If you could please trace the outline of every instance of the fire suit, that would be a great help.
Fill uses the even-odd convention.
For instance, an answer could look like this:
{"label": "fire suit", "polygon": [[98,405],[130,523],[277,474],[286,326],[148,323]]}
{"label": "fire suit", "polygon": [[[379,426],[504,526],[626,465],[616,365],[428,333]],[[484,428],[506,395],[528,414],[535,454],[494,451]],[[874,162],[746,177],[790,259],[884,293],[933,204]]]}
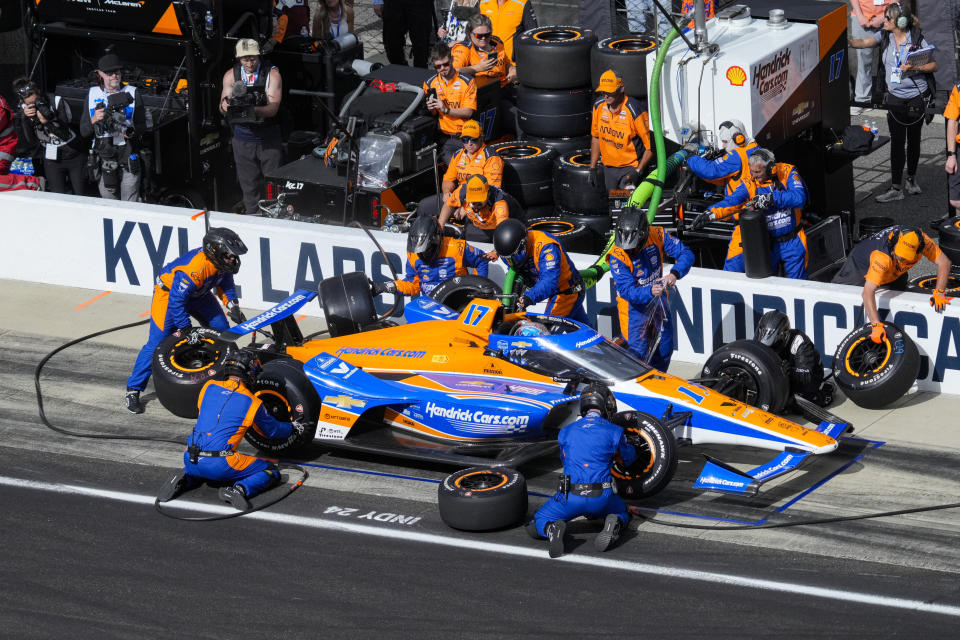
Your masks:
{"label": "fire suit", "polygon": [[724,194],[729,195],[734,192],[744,178],[750,175],[747,160],[759,146],[752,141],[741,147],[736,147],[731,151],[712,161],[700,156],[692,156],[687,159],[687,165],[692,172],[700,178],[716,184],[722,184],[725,188]]}
{"label": "fire suit", "polygon": [[[590,325],[583,304],[585,289],[582,279],[574,263],[555,237],[548,233],[529,229],[527,233],[526,247],[519,264],[513,267],[529,286],[523,295],[533,303],[547,300],[546,313],[570,318],[586,324]],[[510,267],[510,262],[503,261]]]}
{"label": "fire suit", "polygon": [[[617,302],[621,333],[626,339],[630,350],[640,358],[646,359],[650,340],[656,340],[656,335],[650,335],[648,324],[650,303],[655,300],[650,287],[663,277],[663,257],[665,253],[675,261],[671,271],[678,280],[689,272],[695,258],[691,250],[661,227],[652,226],[644,246],[627,251],[615,245],[608,255],[611,273],[617,288]],[[656,351],[650,355],[648,364],[662,371],[667,371],[674,347],[672,319],[668,300],[664,298],[664,318]]]}
{"label": "fire suit", "polygon": [[[802,214],[802,208],[806,201],[806,187],[793,165],[778,162],[773,168],[771,179],[758,183],[747,175],[735,191],[710,208],[717,219],[733,216],[738,218],[742,205],[758,194],[770,193],[773,201],[765,212],[768,231],[771,237],[771,266],[775,270],[783,261],[786,277],[797,279],[807,279],[807,255],[805,234],[800,225]],[[739,224],[734,231],[723,270],[741,272],[745,270],[740,230]]]}
{"label": "fire suit", "polygon": [[39,190],[39,181],[37,177],[9,173],[11,165],[15,159],[15,152],[18,142],[18,138],[14,123],[13,112],[6,100],[0,94],[0,193],[13,190],[24,189]]}
{"label": "fire suit", "polygon": [[166,265],[156,279],[151,309],[151,320],[148,340],[139,353],[132,372],[127,382],[127,389],[143,391],[150,377],[153,352],[160,342],[178,329],[191,326],[191,314],[212,328],[223,331],[229,328],[227,320],[212,291],[217,288],[224,304],[237,298],[232,274],[220,271],[208,258],[200,247],[187,253]]}
{"label": "fire suit", "polygon": [[613,491],[610,469],[618,452],[625,465],[631,464],[636,456],[635,448],[627,442],[623,430],[602,417],[598,411],[590,411],[583,417],[561,430],[558,437],[563,458],[564,474],[570,477],[570,493],[559,491],[535,512],[534,519],[537,533],[546,538],[545,527],[549,522],[572,519],[579,516],[601,519],[613,512],[625,526],[629,518],[624,501]]}
{"label": "fire suit", "polygon": [[484,277],[488,276],[488,263],[481,251],[459,239],[444,236],[436,258],[427,265],[417,254],[408,253],[406,271],[403,279],[395,281],[398,291],[409,296],[427,295],[440,283],[448,278],[467,274],[467,267],[476,269],[477,274]]}
{"label": "fire suit", "polygon": [[203,387],[198,402],[199,414],[195,428],[187,441],[188,447],[197,446],[200,452],[195,462],[191,462],[190,450],[184,453],[184,473],[188,481],[203,479],[231,483],[243,487],[247,497],[251,497],[269,488],[281,479],[276,466],[260,458],[239,453],[237,448],[250,426],[267,437],[282,439],[292,434],[291,424],[279,421],[272,417],[256,396],[243,384],[235,380],[211,380]]}

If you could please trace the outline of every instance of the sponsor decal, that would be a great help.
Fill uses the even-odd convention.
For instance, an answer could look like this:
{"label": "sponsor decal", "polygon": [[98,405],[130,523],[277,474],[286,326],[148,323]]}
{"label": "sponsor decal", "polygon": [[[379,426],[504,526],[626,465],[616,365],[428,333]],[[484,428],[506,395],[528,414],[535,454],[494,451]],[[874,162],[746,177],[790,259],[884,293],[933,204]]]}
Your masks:
{"label": "sponsor decal", "polygon": [[789,75],[789,68],[791,61],[791,49],[787,48],[776,53],[771,60],[752,66],[752,83],[762,101],[768,101],[780,95],[785,91]]}
{"label": "sponsor decal", "polygon": [[530,416],[526,415],[507,415],[488,412],[482,409],[468,409],[450,406],[443,406],[430,401],[425,408],[425,413],[430,417],[489,425],[520,426],[529,426]]}
{"label": "sponsor decal", "polygon": [[448,355],[439,354],[431,356],[431,362],[441,364],[446,363],[450,360]]}
{"label": "sponsor decal", "polygon": [[746,73],[742,67],[734,65],[727,69],[725,76],[732,86],[743,86],[747,77]]}
{"label": "sponsor decal", "polygon": [[419,350],[402,350],[387,348],[371,348],[349,347],[342,347],[336,353],[338,356],[346,354],[361,355],[372,355],[386,357],[394,357],[419,359],[425,357],[427,351]]}
{"label": "sponsor decal", "polygon": [[753,476],[755,480],[760,480],[781,470],[786,468],[793,467],[792,463],[796,456],[791,454],[786,456],[780,463],[762,471],[757,473]]}
{"label": "sponsor decal", "polygon": [[699,483],[714,485],[736,487],[740,488],[744,487],[746,483],[743,481],[734,481],[714,476],[710,476],[702,479]]}
{"label": "sponsor decal", "polygon": [[344,439],[349,431],[349,427],[345,426],[328,424],[319,424],[315,437],[319,439]]}
{"label": "sponsor decal", "polygon": [[490,369],[484,368],[482,372],[486,374],[497,375],[502,375],[503,371],[502,370],[494,369]]}
{"label": "sponsor decal", "polygon": [[302,190],[304,186],[303,182],[288,181],[285,183],[284,188],[292,190]]}
{"label": "sponsor decal", "polygon": [[366,406],[366,401],[358,399],[345,395],[340,395],[338,396],[328,396],[324,397],[323,402],[324,404],[334,406],[338,408],[345,409],[360,408]]}
{"label": "sponsor decal", "polygon": [[283,303],[273,308],[268,310],[249,321],[239,325],[244,331],[250,331],[270,322],[274,318],[285,313],[290,308],[307,299],[306,295],[300,294],[292,297]]}
{"label": "sponsor decal", "polygon": [[591,346],[600,342],[603,340],[603,336],[599,334],[595,334],[595,335],[583,341],[579,341],[575,344],[575,348],[582,348],[587,346]]}

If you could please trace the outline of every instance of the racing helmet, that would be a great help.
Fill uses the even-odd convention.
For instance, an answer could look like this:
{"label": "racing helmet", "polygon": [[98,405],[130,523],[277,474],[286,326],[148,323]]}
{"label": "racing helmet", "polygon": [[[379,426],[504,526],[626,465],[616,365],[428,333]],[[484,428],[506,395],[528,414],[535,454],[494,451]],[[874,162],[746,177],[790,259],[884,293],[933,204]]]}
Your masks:
{"label": "racing helmet", "polygon": [[779,349],[786,345],[791,327],[789,319],[786,314],[778,310],[769,310],[760,319],[755,331],[754,340],[774,349]]}
{"label": "racing helmet", "polygon": [[514,265],[524,262],[526,250],[527,230],[523,222],[511,218],[501,222],[493,232],[493,242],[496,253],[507,260],[509,264]]}
{"label": "racing helmet", "polygon": [[235,232],[227,228],[209,228],[203,239],[203,251],[206,256],[218,269],[231,274],[238,273],[241,262],[239,256],[247,253],[247,247]]}
{"label": "racing helmet", "polygon": [[596,410],[600,411],[604,418],[609,419],[616,413],[617,407],[617,402],[611,390],[604,384],[597,382],[592,382],[585,387],[580,396],[580,415],[585,416],[589,410]]}
{"label": "racing helmet", "polygon": [[441,232],[437,219],[431,216],[418,216],[412,224],[408,233],[407,248],[408,253],[417,255],[426,264],[432,263],[438,253],[441,242]]}
{"label": "racing helmet", "polygon": [[511,332],[513,336],[536,337],[549,335],[549,329],[542,323],[527,319],[518,321]]}
{"label": "racing helmet", "polygon": [[649,234],[649,222],[646,215],[639,208],[632,206],[625,206],[620,213],[615,231],[615,244],[623,250],[630,250],[645,244]]}
{"label": "racing helmet", "polygon": [[255,380],[258,374],[263,370],[259,359],[249,352],[241,350],[235,347],[231,347],[227,356],[223,364],[223,370],[221,376],[221,380],[226,380],[233,376],[238,377],[245,386],[250,386]]}

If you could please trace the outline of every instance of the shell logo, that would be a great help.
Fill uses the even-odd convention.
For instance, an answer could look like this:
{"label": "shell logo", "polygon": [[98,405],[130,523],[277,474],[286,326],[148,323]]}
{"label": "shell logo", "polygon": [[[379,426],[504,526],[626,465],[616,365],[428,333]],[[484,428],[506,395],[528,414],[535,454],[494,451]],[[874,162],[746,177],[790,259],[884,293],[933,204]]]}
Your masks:
{"label": "shell logo", "polygon": [[738,66],[730,66],[726,72],[725,77],[728,79],[732,86],[743,86],[746,79],[746,73],[742,67]]}

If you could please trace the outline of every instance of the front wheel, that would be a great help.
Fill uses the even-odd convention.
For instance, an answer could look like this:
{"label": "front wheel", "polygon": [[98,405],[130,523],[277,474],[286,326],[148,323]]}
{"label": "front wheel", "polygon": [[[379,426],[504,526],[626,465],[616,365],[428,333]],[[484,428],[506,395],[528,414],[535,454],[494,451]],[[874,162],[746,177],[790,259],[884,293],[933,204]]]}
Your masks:
{"label": "front wheel", "polygon": [[638,412],[621,412],[615,418],[613,422],[622,426],[629,442],[633,444],[637,456],[631,464],[626,466],[618,453],[611,471],[619,495],[626,499],[638,499],[651,496],[661,491],[673,478],[678,462],[677,446],[674,436],[659,420],[647,414]]}
{"label": "front wheel", "polygon": [[163,339],[154,351],[152,362],[152,374],[157,397],[162,406],[178,417],[194,419],[199,415],[198,403],[200,392],[208,380],[221,378],[224,364],[230,352],[229,346],[219,340],[220,331],[208,328],[195,328],[191,330],[201,338],[197,343],[190,344],[188,332],[177,331]]}
{"label": "front wheel", "polygon": [[291,359],[283,358],[267,362],[253,385],[253,392],[261,401],[271,416],[280,421],[287,422],[295,420],[305,425],[304,433],[297,435],[294,431],[289,437],[277,439],[270,438],[258,430],[255,426],[247,430],[245,437],[248,442],[261,451],[275,455],[284,455],[310,444],[315,436],[319,411],[319,399],[314,388],[305,375],[302,362]]}
{"label": "front wheel", "polygon": [[861,326],[845,337],[838,347],[833,360],[833,372],[838,387],[858,406],[869,409],[879,409],[899,399],[914,383],[920,370],[920,356],[917,346],[904,331],[895,325],[884,322],[886,337],[879,345],[869,338],[873,327],[869,324]]}
{"label": "front wheel", "polygon": [[459,312],[463,310],[469,302],[475,298],[494,299],[502,294],[502,289],[498,284],[486,277],[470,274],[450,278],[440,283],[430,291],[429,297],[455,311]]}

